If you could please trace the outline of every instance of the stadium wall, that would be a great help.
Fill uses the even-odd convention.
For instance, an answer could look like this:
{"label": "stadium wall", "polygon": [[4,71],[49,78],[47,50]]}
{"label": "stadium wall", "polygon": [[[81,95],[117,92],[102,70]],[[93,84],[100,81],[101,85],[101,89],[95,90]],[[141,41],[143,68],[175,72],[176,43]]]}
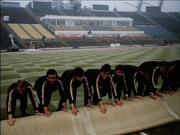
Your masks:
{"label": "stadium wall", "polygon": [[90,31],[55,31],[55,35],[62,34],[71,35],[69,34],[73,34],[84,35],[88,35],[86,34]]}
{"label": "stadium wall", "polygon": [[[91,31],[91,34],[94,35],[118,35],[118,34],[122,36],[129,35],[139,35],[144,34],[144,31]],[[70,35],[71,34],[87,35],[88,35],[88,32],[90,31],[55,31],[55,35],[62,34]]]}

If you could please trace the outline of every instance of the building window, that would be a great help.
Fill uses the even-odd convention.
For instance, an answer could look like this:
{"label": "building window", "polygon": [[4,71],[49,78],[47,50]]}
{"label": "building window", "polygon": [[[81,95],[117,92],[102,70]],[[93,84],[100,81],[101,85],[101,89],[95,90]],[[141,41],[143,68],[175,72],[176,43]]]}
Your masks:
{"label": "building window", "polygon": [[102,20],[98,20],[97,23],[98,26],[102,26]]}
{"label": "building window", "polygon": [[85,26],[87,25],[86,20],[82,20],[82,25]]}
{"label": "building window", "polygon": [[94,21],[92,20],[90,20],[90,25],[89,23],[90,26],[94,26]]}
{"label": "building window", "polygon": [[117,26],[123,26],[123,22],[121,21],[117,21]]}
{"label": "building window", "polygon": [[57,21],[57,25],[60,25],[59,20],[58,18]]}
{"label": "building window", "polygon": [[75,20],[75,25],[80,26],[80,20]]}
{"label": "building window", "polygon": [[50,25],[51,24],[51,20],[50,19],[46,19],[46,25]]}
{"label": "building window", "polygon": [[61,18],[59,21],[60,26],[63,26],[63,20]]}
{"label": "building window", "polygon": [[129,23],[129,21],[126,21],[126,26],[130,26]]}
{"label": "building window", "polygon": [[112,21],[109,21],[109,26],[112,26]]}
{"label": "building window", "polygon": [[54,25],[55,24],[54,21],[56,19],[51,19],[51,26],[53,24]]}

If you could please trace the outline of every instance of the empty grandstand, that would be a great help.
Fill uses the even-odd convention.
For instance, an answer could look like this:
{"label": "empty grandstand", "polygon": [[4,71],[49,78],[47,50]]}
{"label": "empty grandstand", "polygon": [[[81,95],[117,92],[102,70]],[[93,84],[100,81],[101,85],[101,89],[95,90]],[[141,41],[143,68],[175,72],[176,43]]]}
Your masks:
{"label": "empty grandstand", "polygon": [[143,12],[131,12],[109,11],[108,6],[104,5],[100,6],[94,5],[94,10],[78,8],[78,12],[74,10],[74,5],[70,8],[57,8],[53,6],[52,2],[31,1],[27,7],[23,8],[14,4],[17,6],[8,6],[7,2],[6,5],[1,7],[1,32],[6,33],[3,37],[3,42],[1,39],[1,49],[6,49],[10,44],[10,38],[7,36],[10,34],[14,35],[15,42],[22,48],[29,48],[30,44],[34,44],[37,48],[40,47],[72,47],[77,45],[80,46],[108,46],[112,43],[119,43],[122,45],[136,44],[140,45],[151,44],[161,44],[162,40],[170,44],[176,44],[180,42],[179,36],[180,32],[180,15],[177,13],[165,13],[157,12],[159,13]]}
{"label": "empty grandstand", "polygon": [[176,35],[172,33],[160,26],[154,25],[136,25],[136,27],[144,31],[149,35],[153,37],[160,38],[166,38],[164,37],[168,38],[172,38],[170,37],[175,38],[178,37]]}

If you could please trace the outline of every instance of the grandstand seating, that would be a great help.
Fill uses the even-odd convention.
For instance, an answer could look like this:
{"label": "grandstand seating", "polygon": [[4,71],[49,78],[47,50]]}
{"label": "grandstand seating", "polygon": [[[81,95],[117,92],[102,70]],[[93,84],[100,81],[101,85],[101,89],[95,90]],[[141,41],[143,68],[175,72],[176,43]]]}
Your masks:
{"label": "grandstand seating", "polygon": [[[82,46],[89,45],[87,46],[96,45],[108,45],[115,42],[123,44],[144,44],[153,43],[153,39],[149,36],[154,36],[162,38],[167,38],[171,44],[174,40],[170,40],[169,37],[176,39],[178,34],[179,34],[180,28],[178,19],[180,19],[180,15],[177,13],[169,13],[169,15],[166,13],[148,13],[126,12],[116,12],[116,13],[108,11],[106,12],[102,11],[98,11],[84,10],[80,9],[79,12],[74,12],[73,10],[65,9],[61,10],[41,8],[31,9],[31,10],[34,15],[27,13],[25,9],[23,8],[5,7],[1,7],[1,12],[2,20],[3,16],[9,16],[9,21],[4,23],[7,23],[12,30],[25,42],[29,44],[30,41],[37,41],[37,44],[41,45],[40,41],[42,38],[44,36],[52,41],[52,45],[51,42],[45,42],[45,46],[54,47],[59,47],[68,45],[73,46],[78,46],[76,45]],[[61,31],[112,31],[136,31],[143,30],[147,34],[136,35],[131,34],[123,37],[123,33],[119,38],[117,34],[115,35],[85,35],[84,40],[82,34],[78,36],[78,32],[74,35],[65,35],[65,33],[56,35],[61,39],[57,43],[57,38],[42,25],[36,22],[37,19],[45,15],[58,15],[81,16],[88,16],[111,17],[117,17],[115,16],[129,17],[133,19],[133,27],[127,27],[97,26],[53,26],[48,26],[54,30]],[[9,45],[10,39],[7,34],[3,39],[3,43]],[[152,22],[155,22],[163,27],[161,27],[156,25]],[[175,44],[179,42],[178,38],[175,42]],[[35,19],[35,15],[37,17],[35,21]],[[33,16],[34,18],[30,17]]]}
{"label": "grandstand seating", "polygon": [[73,15],[82,16],[92,16],[92,13],[88,10],[81,10],[77,13]]}
{"label": "grandstand seating", "polygon": [[8,24],[15,33],[22,39],[31,39],[31,37],[21,28],[18,24],[10,23]]}
{"label": "grandstand seating", "polygon": [[156,22],[160,25],[165,28],[171,32],[172,32],[177,35],[180,34],[180,27],[179,22],[174,19],[171,17],[166,14],[168,13],[158,13],[152,14],[154,13],[142,13],[144,14],[148,17]]}
{"label": "grandstand seating", "polygon": [[66,16],[67,15],[68,17],[68,15],[71,16],[72,16],[73,12],[72,10],[68,9],[64,10],[62,10],[63,12],[63,14],[64,12]]}
{"label": "grandstand seating", "polygon": [[64,15],[71,16],[89,16],[88,13],[83,10],[78,11],[80,12],[75,12],[74,10],[68,9],[64,9],[60,11],[64,13]]}
{"label": "grandstand seating", "polygon": [[9,23],[9,25],[14,32],[23,40],[29,40],[27,39],[31,40],[34,39],[32,40],[37,40],[42,39],[43,35],[44,36],[48,39],[56,39],[56,37],[54,36],[43,27],[39,24],[17,24]]}
{"label": "grandstand seating", "polygon": [[37,9],[30,8],[33,13],[37,16],[41,16],[50,15],[60,15],[55,9],[51,9],[47,8],[49,9],[43,8],[35,8]]}
{"label": "grandstand seating", "polygon": [[29,24],[19,24],[34,38],[35,39],[42,39],[42,35],[37,32],[39,31],[37,31]]}
{"label": "grandstand seating", "polygon": [[125,26],[121,27],[118,27],[108,26],[115,31],[138,31],[140,30],[134,27],[123,27]]}
{"label": "grandstand seating", "polygon": [[138,25],[153,25],[153,23],[148,20],[140,15],[139,13],[135,12],[116,12],[119,14],[123,17],[128,17],[133,18],[133,26]]}
{"label": "grandstand seating", "polygon": [[180,14],[178,13],[169,13],[174,16],[180,20]]}
{"label": "grandstand seating", "polygon": [[4,16],[9,16],[9,20],[8,23],[38,23],[23,9],[25,8],[21,8],[7,7],[1,7],[1,14],[2,18]]}
{"label": "grandstand seating", "polygon": [[149,35],[153,37],[160,38],[174,38],[178,37],[174,34],[168,31],[160,26],[152,25],[137,25],[135,26],[141,30],[145,31],[145,33],[147,33]]}
{"label": "grandstand seating", "polygon": [[43,35],[47,38],[50,39],[55,39],[57,38],[53,35],[42,26],[43,25],[37,24],[32,24],[32,26],[33,26]]}
{"label": "grandstand seating", "polygon": [[65,41],[74,39],[72,40],[75,40],[79,39],[80,40],[92,40],[105,42],[110,41],[114,43],[115,42],[119,40],[124,38],[127,39],[131,40],[134,39],[143,40],[147,40],[151,39],[152,41],[151,37],[145,34],[141,34],[137,35],[138,34],[132,35],[134,34],[130,35],[127,35],[122,37],[118,37],[118,35],[85,35],[84,39],[83,36],[84,35],[74,34],[67,35],[65,34],[58,34],[57,36],[60,38],[65,40]]}
{"label": "grandstand seating", "polygon": [[111,27],[105,26],[83,26],[84,29],[91,31],[113,31],[113,29],[109,28]]}
{"label": "grandstand seating", "polygon": [[145,40],[143,39],[129,38],[124,37],[122,38],[118,39],[120,40],[115,39],[107,40],[102,40],[99,42],[103,43],[103,44],[108,46],[112,43],[120,43],[122,45],[129,45],[133,44],[140,45],[150,44],[154,44],[152,39],[150,38]]}
{"label": "grandstand seating", "polygon": [[118,17],[114,14],[113,13],[113,12],[106,11],[104,12],[100,11],[102,12],[98,11],[92,11],[90,12],[96,16],[103,17]]}
{"label": "grandstand seating", "polygon": [[[117,14],[116,16],[113,12],[107,11],[103,11],[105,12],[101,11],[102,12],[97,11],[85,10],[80,9],[78,12],[74,12],[73,10],[69,9],[64,9],[60,11],[64,13],[63,15],[72,16],[92,16],[107,17],[117,17]],[[60,15],[62,15],[61,13]]]}
{"label": "grandstand seating", "polygon": [[[95,11],[87,10],[79,9],[79,11],[77,12],[73,11],[75,10],[67,9],[62,9],[61,11],[60,9],[59,15],[75,16],[92,16],[107,17],[117,17],[117,15],[112,12],[108,11]],[[57,15],[55,14],[50,14],[53,15]],[[35,13],[36,15],[36,12]]]}

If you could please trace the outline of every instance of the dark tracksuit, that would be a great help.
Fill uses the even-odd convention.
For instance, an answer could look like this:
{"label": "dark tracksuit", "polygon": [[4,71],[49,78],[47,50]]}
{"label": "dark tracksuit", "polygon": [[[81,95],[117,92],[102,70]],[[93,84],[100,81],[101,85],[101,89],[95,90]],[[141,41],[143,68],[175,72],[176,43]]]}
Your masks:
{"label": "dark tracksuit", "polygon": [[60,99],[57,111],[60,111],[61,103],[66,100],[63,99],[65,99],[65,95],[63,85],[60,79],[60,77],[57,77],[57,79],[55,83],[54,84],[50,84],[46,78],[47,78],[47,76],[43,76],[39,78],[38,78],[35,83],[34,88],[37,93],[40,103],[39,108],[39,112],[42,112],[43,111],[43,107],[48,107],[49,104],[51,100],[51,96],[53,92],[54,92],[58,89],[61,99]]}
{"label": "dark tracksuit", "polygon": [[[160,75],[163,81],[163,83],[159,91],[163,93],[164,90],[167,90],[168,86],[167,79],[167,72],[165,71],[164,73],[160,73],[160,62],[154,61],[150,61],[142,63],[139,67],[141,70],[142,65],[144,67],[146,67],[146,72],[148,75],[149,82],[150,84],[150,88],[145,90],[144,95],[145,96],[146,96],[150,93],[155,94],[156,89],[157,90],[156,86],[158,82],[158,77],[159,79]],[[140,87],[142,87],[141,85]],[[138,87],[139,89],[139,86]]]}
{"label": "dark tracksuit", "polygon": [[116,87],[118,98],[120,100],[122,89],[124,93],[124,96],[128,96],[128,89],[125,77],[125,75],[126,74],[122,73],[122,76],[119,78],[118,79],[115,73],[115,70],[114,73],[113,72],[112,77],[114,84]]}
{"label": "dark tracksuit", "polygon": [[144,84],[147,80],[147,78],[140,75],[138,69],[138,67],[131,65],[126,65],[122,66],[124,67],[124,73],[127,84],[128,91],[128,95],[130,98],[131,94],[131,91],[132,89],[135,96],[140,95],[138,96],[142,95],[141,91],[139,94],[136,84],[136,83],[140,81],[141,79],[139,78],[142,78],[142,80],[145,79],[144,82]]}
{"label": "dark tracksuit", "polygon": [[167,75],[168,73],[168,84],[171,89],[175,91],[180,87],[180,60],[178,61],[174,61],[173,60],[172,65],[168,71]]}
{"label": "dark tracksuit", "polygon": [[25,110],[27,109],[28,96],[28,94],[31,101],[33,107],[35,111],[38,111],[38,106],[36,98],[34,94],[34,91],[31,84],[29,83],[27,84],[25,92],[24,92],[21,96],[17,90],[17,86],[18,84],[17,82],[12,84],[11,84],[9,88],[8,87],[7,99],[6,104],[7,108],[7,112],[8,114],[12,114],[13,118],[14,116],[16,104],[16,100],[19,99],[20,101],[20,108],[22,116],[26,116],[26,114]]}
{"label": "dark tracksuit", "polygon": [[74,103],[75,106],[76,104],[76,98],[77,88],[81,86],[81,84],[83,84],[84,90],[84,106],[87,106],[88,102],[88,98],[91,102],[91,95],[89,87],[87,78],[85,77],[84,77],[82,82],[80,82],[75,78],[74,77],[73,70],[67,70],[62,74],[61,79],[64,87],[65,93],[67,98],[66,97],[65,102],[67,99],[68,97],[70,104]]}
{"label": "dark tracksuit", "polygon": [[85,76],[87,77],[89,83],[89,87],[91,90],[91,86],[92,86],[94,90],[93,97],[93,103],[94,105],[98,104],[99,101],[102,101],[102,97],[106,96],[108,92],[108,94],[109,99],[112,99],[112,92],[114,95],[115,100],[117,98],[118,98],[117,92],[111,76],[110,74],[109,77],[105,80],[101,77],[100,72],[100,70],[98,69],[90,69],[85,72]]}

